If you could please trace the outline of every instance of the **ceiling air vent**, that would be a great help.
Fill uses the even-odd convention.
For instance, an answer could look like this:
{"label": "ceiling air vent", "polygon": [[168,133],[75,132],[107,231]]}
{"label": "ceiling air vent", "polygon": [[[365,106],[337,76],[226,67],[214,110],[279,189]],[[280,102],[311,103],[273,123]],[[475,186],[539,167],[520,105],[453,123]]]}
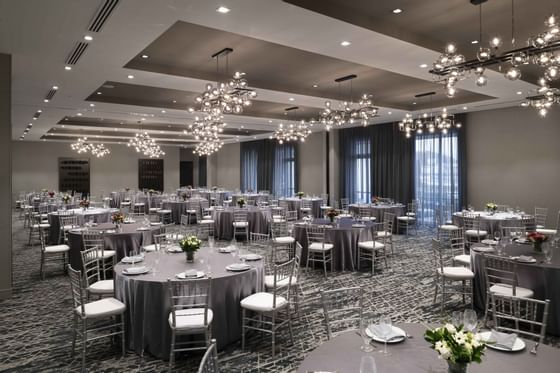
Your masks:
{"label": "ceiling air vent", "polygon": [[99,32],[118,4],[120,0],[105,0],[104,2],[98,10],[91,22],[88,30],[92,32]]}
{"label": "ceiling air vent", "polygon": [[72,51],[67,58],[65,62],[68,65],[75,65],[83,54],[87,48],[89,44],[84,42],[78,42]]}
{"label": "ceiling air vent", "polygon": [[50,101],[56,93],[57,91],[57,89],[54,89],[54,88],[50,90],[49,91],[45,97],[45,101],[46,100]]}

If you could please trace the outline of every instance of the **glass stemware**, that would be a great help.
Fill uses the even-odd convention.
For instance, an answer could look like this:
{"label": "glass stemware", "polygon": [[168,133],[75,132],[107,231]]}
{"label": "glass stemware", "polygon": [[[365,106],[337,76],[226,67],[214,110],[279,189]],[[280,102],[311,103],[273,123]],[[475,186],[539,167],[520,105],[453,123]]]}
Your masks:
{"label": "glass stemware", "polygon": [[493,236],[495,241],[500,241],[500,240],[502,237],[501,233],[499,229],[498,229],[494,231]]}
{"label": "glass stemware", "polygon": [[390,317],[391,316],[382,316],[379,320],[379,330],[380,336],[384,341],[384,348],[382,352],[385,356],[389,354],[387,350],[387,341],[392,331],[392,321]]}
{"label": "glass stemware", "polygon": [[464,312],[463,317],[463,321],[464,329],[468,331],[474,332],[476,329],[478,322],[478,318],[475,310],[469,309],[465,309]]}
{"label": "glass stemware", "polygon": [[545,258],[545,262],[546,264],[550,264],[552,259],[553,253],[553,248],[554,242],[553,242],[549,244],[545,242],[546,243],[543,243],[542,247]]}
{"label": "glass stemware", "polygon": [[457,327],[463,324],[463,313],[459,311],[453,311],[452,316],[452,324]]}
{"label": "glass stemware", "polygon": [[361,358],[360,369],[359,373],[377,373],[377,371],[375,361],[373,357],[371,356],[364,356]]}
{"label": "glass stemware", "polygon": [[371,352],[373,351],[373,347],[370,343],[370,339],[368,335],[367,334],[367,329],[371,323],[368,319],[362,318],[360,321],[360,335],[362,339],[362,346],[359,348],[364,352]]}

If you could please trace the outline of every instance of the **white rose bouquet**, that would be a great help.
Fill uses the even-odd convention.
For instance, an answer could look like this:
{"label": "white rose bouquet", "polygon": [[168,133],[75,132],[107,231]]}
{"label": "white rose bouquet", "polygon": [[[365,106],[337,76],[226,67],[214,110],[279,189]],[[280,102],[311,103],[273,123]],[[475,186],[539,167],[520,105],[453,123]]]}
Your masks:
{"label": "white rose bouquet", "polygon": [[467,364],[473,362],[480,363],[486,347],[486,343],[482,340],[478,334],[464,330],[462,325],[456,326],[448,323],[441,327],[426,331],[424,337],[427,342],[431,343],[433,349],[437,351],[441,357],[449,362],[459,364]]}

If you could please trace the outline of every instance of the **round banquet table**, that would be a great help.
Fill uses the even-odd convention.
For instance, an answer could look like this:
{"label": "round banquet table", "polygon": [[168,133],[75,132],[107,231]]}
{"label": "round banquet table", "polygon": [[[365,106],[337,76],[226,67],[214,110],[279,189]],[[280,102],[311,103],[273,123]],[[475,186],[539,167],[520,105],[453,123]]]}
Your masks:
{"label": "round banquet table", "polygon": [[[391,354],[387,356],[376,352],[384,347],[381,343],[373,343],[378,347],[371,353],[366,353],[359,350],[363,339],[354,331],[348,331],[340,334],[321,345],[307,355],[298,369],[297,373],[318,372],[356,373],[360,371],[360,364],[362,356],[372,356],[375,360],[377,372],[390,373],[447,372],[447,363],[438,357],[438,353],[430,348],[429,343],[424,340],[423,335],[427,327],[420,324],[404,323],[395,325],[405,330],[412,337],[401,343],[390,344],[386,347]],[[487,348],[480,364],[476,363],[470,363],[468,369],[470,373],[485,372],[531,373],[550,372],[557,371],[560,360],[559,349],[545,345],[539,346],[538,355],[533,355],[529,352],[535,342],[525,340],[527,347],[521,352],[513,353],[497,351]]]}
{"label": "round banquet table", "polygon": [[232,206],[235,206],[237,203],[237,199],[242,198],[244,198],[246,202],[250,200],[254,200],[256,205],[259,202],[268,202],[269,198],[269,194],[253,193],[245,193],[241,194],[237,193],[239,194],[233,194],[231,195],[232,201]]}
{"label": "round banquet table", "polygon": [[[318,224],[326,226],[326,241],[334,245],[332,254],[332,264],[333,270],[348,270],[355,271],[358,267],[358,242],[372,240],[371,229],[371,223],[362,224],[366,227],[353,227],[354,222],[350,219],[339,219],[334,226],[330,225],[329,221],[325,219],[314,219],[313,224]],[[294,237],[302,246],[302,265],[306,264],[308,245],[306,230],[307,223],[296,223],[294,226]]]}
{"label": "round banquet table", "polygon": [[225,270],[226,266],[237,261],[229,254],[224,254],[203,246],[195,255],[194,263],[187,263],[183,253],[150,252],[145,255],[144,264],[152,268],[155,266],[155,260],[159,255],[159,263],[156,267],[156,273],[152,271],[144,275],[128,276],[122,273],[123,268],[131,265],[118,263],[115,267],[115,297],[126,304],[127,310],[125,315],[126,331],[126,340],[129,348],[140,354],[145,350],[156,357],[167,359],[169,355],[171,334],[168,318],[171,307],[167,283],[167,279],[174,279],[176,274],[191,269],[206,272],[210,263],[212,280],[209,307],[213,310],[212,338],[216,338],[219,349],[240,339],[242,327],[240,301],[244,298],[256,292],[263,291],[264,285],[264,271],[263,260],[249,262],[254,268],[243,272],[232,272]]}
{"label": "round banquet table", "polygon": [[[66,210],[77,216],[79,226],[82,226],[91,219],[96,223],[104,223],[109,222],[111,214],[114,210],[113,209],[97,208],[89,208],[84,211],[82,208]],[[50,229],[49,242],[52,244],[59,244],[60,233],[59,214],[56,210],[55,212],[48,213],[48,220],[50,225]]]}
{"label": "round banquet table", "polygon": [[114,191],[110,193],[111,198],[110,202],[110,206],[114,208],[119,208],[121,203],[122,202],[129,196],[129,192],[123,190],[121,191]]}
{"label": "round banquet table", "polygon": [[[501,224],[505,222],[513,222],[521,220],[521,214],[505,212],[498,212],[491,215],[487,212],[483,211],[474,211],[471,213],[480,216],[480,230],[486,230],[491,235],[493,235],[493,232],[498,229]],[[452,220],[454,224],[460,226],[464,226],[463,221],[463,216],[462,212],[457,212],[453,214]]]}
{"label": "round banquet table", "polygon": [[381,203],[376,205],[374,204],[353,204],[349,205],[349,209],[350,213],[354,214],[358,214],[360,208],[367,208],[370,212],[371,216],[375,217],[377,222],[382,222],[384,213],[387,212],[395,214],[396,217],[405,215],[406,210],[406,206],[402,204],[385,204]]}
{"label": "round banquet table", "polygon": [[289,211],[298,211],[298,218],[302,219],[302,215],[300,209],[302,206],[302,200],[306,200],[311,201],[311,210],[312,208],[311,214],[315,217],[320,218],[324,216],[321,210],[322,200],[321,198],[305,197],[301,199],[294,197],[283,198],[287,203]]}
{"label": "round banquet table", "polygon": [[181,222],[181,215],[184,215],[186,212],[188,203],[196,203],[200,206],[200,202],[207,200],[199,198],[191,198],[186,200],[166,201],[162,201],[162,208],[166,210],[171,210],[172,220],[173,223],[178,224]]}
{"label": "round banquet table", "polygon": [[[505,246],[504,256],[516,256],[525,255],[532,256],[538,261],[534,264],[518,262],[517,267],[519,286],[534,290],[534,298],[543,300],[548,298],[550,302],[547,329],[547,334],[560,336],[560,292],[557,285],[560,284],[560,251],[554,252],[552,260],[550,264],[544,264],[544,255],[533,251],[531,244],[519,244],[516,243]],[[474,304],[476,308],[482,311],[485,307],[486,297],[486,284],[481,253],[471,248],[471,259],[472,269],[475,274],[475,278],[473,284],[474,300]],[[485,246],[483,245],[473,245],[476,246]]]}
{"label": "round banquet table", "polygon": [[165,197],[160,194],[155,194],[151,195],[137,195],[135,203],[144,203],[146,207],[146,213],[148,213],[147,209],[152,208],[156,208],[157,204],[162,202],[164,198]]}
{"label": "round banquet table", "polygon": [[[143,246],[153,244],[153,235],[161,233],[161,225],[152,225],[146,230],[137,230],[144,225],[139,221],[131,224],[121,224],[122,231],[118,232],[105,232],[104,236],[105,244],[105,249],[110,250],[116,250],[117,260],[120,260],[131,252],[136,251]],[[70,248],[69,255],[69,262],[75,270],[82,269],[81,256],[80,252],[84,250],[82,239],[82,234],[83,228],[69,231],[67,235]],[[115,226],[111,223],[101,223],[89,230],[115,231]]]}
{"label": "round banquet table", "polygon": [[[233,237],[234,208],[225,208],[227,209],[219,210],[213,209],[212,214],[214,222],[215,235],[217,235],[218,239],[227,240],[231,240]],[[269,233],[269,226],[272,216],[269,208],[260,208],[251,206],[247,206],[247,219],[249,223],[249,232],[266,234]]]}

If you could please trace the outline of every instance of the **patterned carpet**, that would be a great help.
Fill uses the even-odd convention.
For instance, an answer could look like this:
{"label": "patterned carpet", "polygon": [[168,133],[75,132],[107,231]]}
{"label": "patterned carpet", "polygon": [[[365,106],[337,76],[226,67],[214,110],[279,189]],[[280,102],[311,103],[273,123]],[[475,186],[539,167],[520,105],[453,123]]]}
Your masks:
{"label": "patterned carpet", "polygon": [[[442,320],[438,305],[434,305],[432,280],[433,266],[430,248],[430,234],[426,231],[408,240],[396,236],[395,251],[389,262],[389,269],[373,276],[366,272],[341,272],[330,274],[326,280],[319,270],[302,271],[302,292],[300,315],[294,322],[294,345],[290,345],[287,333],[280,336],[277,343],[281,348],[275,359],[271,359],[269,339],[250,338],[246,350],[242,351],[238,342],[219,353],[220,368],[224,372],[294,372],[307,353],[325,341],[326,336],[319,296],[320,290],[354,286],[362,286],[366,292],[364,304],[367,316],[374,318],[384,314],[391,314],[395,322],[438,322]],[[39,276],[40,251],[37,245],[34,249],[26,245],[27,230],[23,228],[23,222],[13,215],[13,251],[14,297],[0,303],[0,372],[76,372],[80,370],[80,355],[71,356],[71,333],[72,307],[69,280],[61,273],[51,273],[42,281]],[[114,345],[106,338],[88,346],[87,369],[91,372],[158,372],[168,370],[167,362],[148,356],[141,357],[130,351],[121,359],[119,347]],[[196,372],[201,354],[178,355],[173,371],[182,372]],[[459,298],[455,298],[446,305],[447,314],[464,308]]]}

